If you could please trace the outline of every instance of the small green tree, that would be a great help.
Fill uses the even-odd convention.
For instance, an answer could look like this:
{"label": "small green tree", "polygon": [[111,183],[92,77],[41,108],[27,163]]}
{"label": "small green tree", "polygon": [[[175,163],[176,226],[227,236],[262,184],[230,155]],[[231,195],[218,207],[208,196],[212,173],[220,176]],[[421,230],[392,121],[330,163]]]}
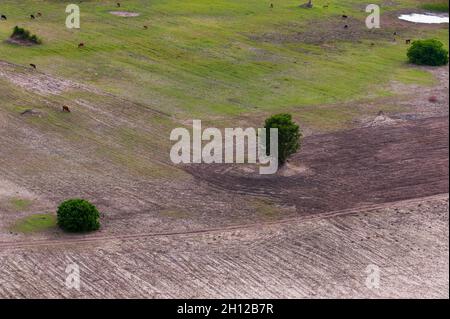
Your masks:
{"label": "small green tree", "polygon": [[26,41],[28,41],[35,44],[41,44],[42,42],[42,40],[38,37],[36,35],[32,35],[29,31],[23,28],[16,26],[15,26],[11,35],[10,38],[15,39]]}
{"label": "small green tree", "polygon": [[421,65],[438,66],[447,64],[449,60],[448,57],[448,51],[443,47],[443,43],[437,40],[433,39],[428,39],[426,40],[422,40],[414,41],[411,46],[408,50],[407,55],[410,63]]}
{"label": "small green tree", "polygon": [[270,128],[278,128],[278,156],[279,166],[283,165],[286,161],[288,157],[296,152],[300,149],[300,143],[301,133],[299,127],[296,123],[292,121],[292,116],[289,114],[276,114],[267,119],[264,126],[267,130],[266,138],[267,152],[270,152]]}
{"label": "small green tree", "polygon": [[98,230],[100,226],[99,219],[100,215],[96,207],[87,201],[82,199],[72,199],[65,201],[58,207],[57,216],[57,223],[59,227],[66,231],[71,232],[84,232]]}

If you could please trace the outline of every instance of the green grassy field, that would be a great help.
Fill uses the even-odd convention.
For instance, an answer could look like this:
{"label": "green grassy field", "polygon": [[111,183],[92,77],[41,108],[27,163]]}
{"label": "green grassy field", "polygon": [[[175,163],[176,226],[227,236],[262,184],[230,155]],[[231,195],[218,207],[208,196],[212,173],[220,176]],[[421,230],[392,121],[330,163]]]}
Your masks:
{"label": "green grassy field", "polygon": [[[65,1],[3,0],[0,6],[0,13],[7,15],[9,19],[0,23],[0,39],[7,39],[15,24],[24,27],[44,39],[44,45],[27,48],[0,42],[0,59],[24,65],[34,63],[46,72],[94,85],[107,91],[166,112],[181,119],[189,119],[194,117],[237,116],[253,112],[267,113],[285,110],[300,110],[307,106],[339,103],[390,94],[385,89],[386,82],[393,80],[409,83],[429,84],[433,81],[428,73],[409,67],[405,61],[405,45],[393,45],[385,36],[370,40],[363,35],[355,41],[345,41],[308,43],[289,38],[298,32],[308,30],[311,23],[339,16],[344,12],[363,23],[366,14],[360,1],[315,1],[315,8],[309,10],[298,8],[299,1],[275,0],[273,10],[269,6],[270,1],[204,0],[183,1],[167,0],[144,1],[140,0],[123,1],[121,10],[141,13],[139,17],[129,18],[110,15],[109,11],[116,10],[115,1],[85,1],[81,3],[81,30],[69,30],[65,28]],[[430,30],[416,32],[412,29],[405,36],[435,37],[448,44],[448,29]],[[420,7],[421,1],[401,0],[396,6],[382,7],[382,14],[408,7]],[[44,15],[41,19],[31,20],[28,15],[39,11]],[[321,114],[308,113],[320,121]],[[84,42],[86,47],[77,49],[78,42]],[[370,41],[377,43],[374,47],[369,46]],[[267,33],[274,37],[265,40]],[[322,8],[326,2],[330,4],[328,8]]]}

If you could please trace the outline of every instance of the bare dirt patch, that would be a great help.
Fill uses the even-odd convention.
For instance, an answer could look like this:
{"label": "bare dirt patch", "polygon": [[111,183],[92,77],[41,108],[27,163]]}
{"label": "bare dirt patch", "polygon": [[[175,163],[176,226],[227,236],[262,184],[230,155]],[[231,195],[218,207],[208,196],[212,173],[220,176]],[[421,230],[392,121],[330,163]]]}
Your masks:
{"label": "bare dirt patch", "polygon": [[6,43],[15,45],[24,46],[33,46],[38,45],[40,44],[31,41],[22,39],[14,38],[10,38],[4,41],[6,42]]}
{"label": "bare dirt patch", "polygon": [[351,17],[344,19],[338,15],[327,19],[323,19],[312,22],[305,26],[302,31],[281,33],[267,33],[260,35],[250,35],[251,39],[265,42],[282,43],[292,43],[323,44],[343,41],[354,42],[364,40],[373,40],[377,39],[388,40],[393,40],[393,32],[391,28],[387,26],[383,28],[369,30],[366,26],[364,21]]}
{"label": "bare dirt patch", "polygon": [[76,83],[69,80],[58,78],[36,71],[24,67],[20,68],[16,65],[4,61],[0,61],[0,78],[4,78],[12,83],[29,91],[37,93],[41,95],[57,95],[63,92],[75,89],[85,88],[85,86]]}
{"label": "bare dirt patch", "polygon": [[[285,31],[272,32],[248,35],[250,39],[258,41],[276,43],[295,43],[318,44],[323,45],[332,43],[347,42],[375,41],[404,42],[405,39],[417,36],[417,33],[411,32],[411,23],[397,19],[402,14],[407,14],[413,12],[421,13],[423,10],[408,9],[408,10],[389,11],[382,14],[382,28],[367,29],[364,19],[351,16],[345,19],[339,15],[317,20],[310,22],[305,26],[297,25],[293,25],[287,26]],[[442,25],[422,24],[415,25],[416,31],[442,28]],[[293,30],[299,30],[294,32]]]}
{"label": "bare dirt patch", "polygon": [[119,16],[122,17],[136,17],[140,15],[140,13],[133,12],[121,11],[110,11],[109,13],[113,15]]}
{"label": "bare dirt patch", "polygon": [[448,192],[448,142],[448,117],[442,117],[413,121],[405,121],[400,124],[357,129],[336,133],[308,137],[304,139],[303,149],[291,159],[290,166],[307,167],[308,171],[291,172],[288,177],[279,174],[275,176],[263,176],[253,172],[246,173],[241,170],[231,170],[229,165],[204,166],[200,169],[193,167],[187,168],[193,175],[217,188],[240,194],[266,196],[277,200],[281,203],[295,205],[299,214],[310,214],[359,206],[368,203],[380,203],[425,196]]}

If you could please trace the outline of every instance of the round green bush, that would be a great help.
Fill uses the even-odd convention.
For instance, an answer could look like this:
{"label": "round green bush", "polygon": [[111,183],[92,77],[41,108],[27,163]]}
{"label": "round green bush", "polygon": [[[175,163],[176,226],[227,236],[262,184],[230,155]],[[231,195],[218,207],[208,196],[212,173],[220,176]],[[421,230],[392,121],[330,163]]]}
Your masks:
{"label": "round green bush", "polygon": [[82,199],[72,199],[65,201],[58,207],[57,216],[57,223],[59,227],[66,231],[71,232],[85,232],[98,230],[100,226],[99,219],[100,215],[96,207],[87,201]]}
{"label": "round green bush", "polygon": [[448,55],[448,51],[444,48],[443,43],[437,40],[433,39],[426,40],[422,40],[414,41],[411,46],[408,50],[407,54],[409,61],[414,64],[421,65],[437,66],[446,65],[449,60]]}

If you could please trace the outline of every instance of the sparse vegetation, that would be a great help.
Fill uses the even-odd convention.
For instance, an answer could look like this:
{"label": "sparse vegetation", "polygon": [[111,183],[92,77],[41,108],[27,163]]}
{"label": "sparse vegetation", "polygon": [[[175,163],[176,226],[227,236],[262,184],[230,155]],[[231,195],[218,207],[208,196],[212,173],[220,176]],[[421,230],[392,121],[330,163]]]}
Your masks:
{"label": "sparse vegetation", "polygon": [[57,216],[57,222],[59,227],[66,231],[71,232],[85,232],[98,230],[100,226],[99,219],[99,213],[96,207],[87,201],[82,199],[71,199],[64,202],[58,207]]}
{"label": "sparse vegetation", "polygon": [[16,198],[12,198],[10,201],[15,210],[20,211],[26,210],[27,209],[31,206],[32,202],[30,200],[26,199]]}
{"label": "sparse vegetation", "polygon": [[443,43],[437,40],[433,39],[429,39],[423,40],[414,41],[409,49],[407,53],[408,58],[410,63],[421,65],[437,66],[444,65],[448,64],[448,51],[444,48]]}
{"label": "sparse vegetation", "polygon": [[34,214],[18,220],[14,225],[11,230],[13,231],[27,234],[28,233],[33,233],[46,230],[52,228],[56,226],[56,218],[53,214],[45,213],[40,214]]}
{"label": "sparse vegetation", "polygon": [[41,44],[42,40],[36,35],[35,34],[31,34],[30,31],[27,30],[23,28],[16,26],[15,26],[11,35],[10,38],[16,40],[24,41],[35,44]]}
{"label": "sparse vegetation", "polygon": [[[289,114],[278,114],[272,116],[265,121],[264,127],[267,129],[274,128],[278,128],[278,155],[279,165],[283,165],[286,161],[288,157],[296,152],[300,149],[300,141],[301,135],[300,130],[298,125],[292,121],[292,116]],[[266,143],[268,153],[270,150],[270,132],[268,129]]]}

